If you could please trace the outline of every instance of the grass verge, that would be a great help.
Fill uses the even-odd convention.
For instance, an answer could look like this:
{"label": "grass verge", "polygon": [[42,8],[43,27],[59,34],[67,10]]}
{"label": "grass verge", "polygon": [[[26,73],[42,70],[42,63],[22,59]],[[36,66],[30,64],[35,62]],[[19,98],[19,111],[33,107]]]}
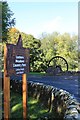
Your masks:
{"label": "grass verge", "polygon": [[[28,106],[27,104],[28,111],[28,115],[27,115],[29,120],[36,120],[42,116],[46,116],[44,115],[46,114],[48,110],[42,106],[41,105],[39,101],[30,97],[28,97]],[[11,106],[10,111],[11,109],[10,114],[10,118],[22,120],[23,116],[23,112],[22,101],[22,97],[19,93],[15,93],[11,91],[11,95],[10,108]]]}

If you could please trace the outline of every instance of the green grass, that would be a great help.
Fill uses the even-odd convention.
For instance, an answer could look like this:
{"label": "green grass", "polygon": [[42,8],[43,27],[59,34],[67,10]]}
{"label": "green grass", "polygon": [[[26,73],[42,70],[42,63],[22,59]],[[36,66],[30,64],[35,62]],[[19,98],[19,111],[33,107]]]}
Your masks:
{"label": "green grass", "polygon": [[47,74],[44,72],[30,72],[29,75],[39,75],[42,76]]}
{"label": "green grass", "polygon": [[[30,97],[28,99],[28,107],[27,105],[28,111],[28,116],[29,120],[35,120],[41,117],[42,116],[46,115],[46,114],[48,110],[49,109],[47,109],[42,106],[41,105],[38,100],[34,99]],[[17,93],[11,92],[11,99],[10,103],[11,105],[10,104],[11,108],[10,117],[13,118],[18,118],[16,119],[20,118],[18,119],[21,120],[23,117],[23,110],[22,103],[22,99],[21,95]]]}

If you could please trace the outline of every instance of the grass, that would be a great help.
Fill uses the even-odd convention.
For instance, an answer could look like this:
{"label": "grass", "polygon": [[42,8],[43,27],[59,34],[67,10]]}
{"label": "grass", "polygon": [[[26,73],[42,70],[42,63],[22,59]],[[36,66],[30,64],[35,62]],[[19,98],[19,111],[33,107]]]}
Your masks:
{"label": "grass", "polygon": [[[30,97],[28,99],[28,106],[27,104],[28,112],[28,116],[29,120],[36,120],[42,116],[44,116],[47,112],[48,110],[42,106],[41,105],[38,100],[34,99]],[[17,119],[22,120],[23,116],[23,111],[22,102],[22,98],[20,94],[18,93],[11,92],[11,99],[10,104],[11,108],[9,109],[11,110],[10,113],[10,117],[14,119]]]}
{"label": "grass", "polygon": [[44,72],[30,72],[29,75],[39,75],[42,76],[47,74]]}

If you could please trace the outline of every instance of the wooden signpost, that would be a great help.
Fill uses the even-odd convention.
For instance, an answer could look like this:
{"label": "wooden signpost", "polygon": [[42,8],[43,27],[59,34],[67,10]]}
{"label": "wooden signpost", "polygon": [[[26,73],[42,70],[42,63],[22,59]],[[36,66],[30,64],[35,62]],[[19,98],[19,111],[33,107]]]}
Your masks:
{"label": "wooden signpost", "polygon": [[26,73],[30,72],[29,71],[29,49],[23,48],[22,45],[22,39],[20,34],[18,40],[17,45],[10,44],[6,44],[4,48],[4,120],[5,120],[5,118],[9,119],[10,117],[10,76],[13,75],[18,75],[16,76],[22,75],[22,84],[23,82],[22,86],[23,102],[23,118],[25,119],[27,118],[26,114],[27,116],[27,77]]}

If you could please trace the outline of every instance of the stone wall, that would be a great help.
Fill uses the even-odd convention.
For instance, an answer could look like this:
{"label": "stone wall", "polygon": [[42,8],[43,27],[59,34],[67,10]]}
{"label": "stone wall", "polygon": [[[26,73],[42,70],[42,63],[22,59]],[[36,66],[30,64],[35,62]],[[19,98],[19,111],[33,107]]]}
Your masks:
{"label": "stone wall", "polygon": [[[38,83],[28,82],[28,95],[37,99],[41,102],[41,104],[47,108],[48,108],[48,112],[52,112],[54,117],[55,118],[57,119],[58,118],[60,119],[61,117],[61,120],[63,119],[64,120],[80,120],[80,105],[74,97],[72,97],[70,93],[61,89],[56,88],[52,86],[42,84]],[[11,81],[11,86],[13,87],[11,87],[14,91],[14,88],[16,88],[15,90],[21,93],[21,88],[22,84],[21,86],[22,82],[20,81]]]}

